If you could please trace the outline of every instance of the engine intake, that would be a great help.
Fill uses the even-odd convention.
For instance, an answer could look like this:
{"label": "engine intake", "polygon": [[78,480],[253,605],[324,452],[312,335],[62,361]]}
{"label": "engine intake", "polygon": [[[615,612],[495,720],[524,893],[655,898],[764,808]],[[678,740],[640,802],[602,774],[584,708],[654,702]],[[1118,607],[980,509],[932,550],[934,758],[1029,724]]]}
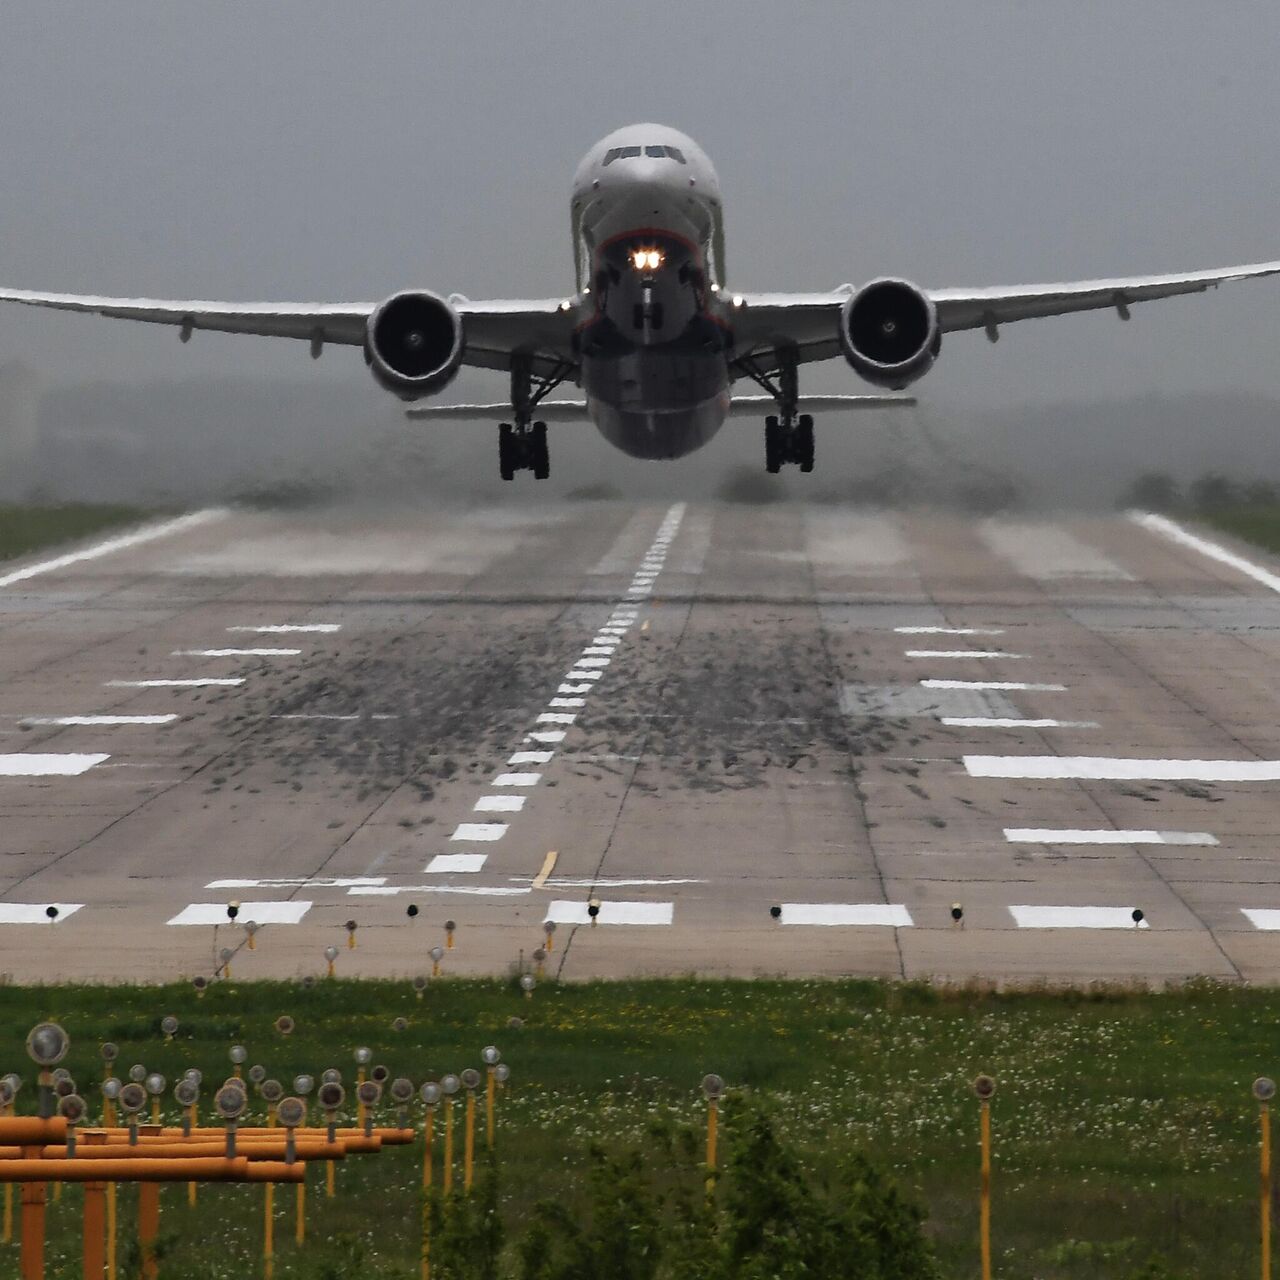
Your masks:
{"label": "engine intake", "polygon": [[455,377],[462,360],[464,337],[461,317],[449,302],[433,293],[423,290],[395,294],[379,305],[369,317],[366,339],[366,357],[377,382],[405,400],[415,400],[442,390]]}
{"label": "engine intake", "polygon": [[869,282],[847,299],[841,311],[840,338],[846,360],[862,378],[874,385],[895,390],[904,388],[927,373],[938,354],[941,336],[934,304],[918,287],[903,279],[883,278]]}

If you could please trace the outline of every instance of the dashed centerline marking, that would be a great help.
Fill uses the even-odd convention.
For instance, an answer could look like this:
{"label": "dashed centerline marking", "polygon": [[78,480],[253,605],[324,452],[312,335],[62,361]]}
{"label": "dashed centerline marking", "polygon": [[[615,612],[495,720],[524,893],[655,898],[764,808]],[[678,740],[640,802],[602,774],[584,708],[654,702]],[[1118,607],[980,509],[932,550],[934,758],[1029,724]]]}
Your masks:
{"label": "dashed centerline marking", "polygon": [[227,626],[226,631],[234,633],[284,634],[293,633],[313,633],[330,634],[340,630],[342,624],[324,623],[313,623],[309,624],[276,624]]}
{"label": "dashed centerline marking", "polygon": [[177,713],[152,715],[121,715],[103,714],[52,716],[32,716],[23,718],[19,723],[31,726],[101,726],[150,725],[170,724],[179,718]]}
{"label": "dashed centerline marking", "polygon": [[1107,845],[1147,844],[1189,846],[1216,846],[1220,843],[1213,834],[1206,832],[1181,831],[1091,829],[1004,828],[1005,839],[1012,843],[1028,843],[1074,845],[1090,844]]}
{"label": "dashed centerline marking", "polygon": [[528,797],[521,795],[488,795],[478,798],[473,807],[474,812],[518,812],[522,810]]}
{"label": "dashed centerline marking", "polygon": [[1101,727],[1097,721],[1072,721],[1052,719],[988,717],[975,716],[969,717],[960,717],[940,717],[940,724],[953,727],[984,728],[1056,728],[1095,729]]}
{"label": "dashed centerline marking", "polygon": [[1232,782],[1270,781],[1280,780],[1280,760],[1254,760],[1250,761],[1210,760],[1135,759],[1098,757],[1006,756],[965,755],[962,760],[966,769],[973,777],[1036,779],[1121,780]]}
{"label": "dashed centerline marking", "polygon": [[228,678],[154,679],[130,680],[114,680],[105,682],[105,687],[131,688],[171,688],[226,687],[244,685],[245,679],[241,677]]}
{"label": "dashed centerline marking", "polygon": [[990,660],[1001,659],[1018,660],[1026,658],[1027,654],[988,650],[947,650],[909,649],[904,652],[906,657],[917,659],[933,658],[940,659],[967,659]]}
{"label": "dashed centerline marking", "polygon": [[921,679],[920,685],[927,688],[1013,691],[1066,692],[1067,686],[1055,683],[1034,683],[1003,681],[971,681],[944,679]]}
{"label": "dashed centerline marking", "polygon": [[536,772],[504,772],[495,777],[492,785],[497,786],[524,787],[534,787],[541,779],[543,774]]}
{"label": "dashed centerline marking", "polygon": [[978,628],[934,626],[895,626],[894,631],[899,634],[936,635],[970,635],[992,636],[1005,634],[1005,630],[1001,628]]}
{"label": "dashed centerline marking", "polygon": [[300,656],[303,650],[295,648],[221,648],[174,650],[170,656],[216,657],[262,656]]}

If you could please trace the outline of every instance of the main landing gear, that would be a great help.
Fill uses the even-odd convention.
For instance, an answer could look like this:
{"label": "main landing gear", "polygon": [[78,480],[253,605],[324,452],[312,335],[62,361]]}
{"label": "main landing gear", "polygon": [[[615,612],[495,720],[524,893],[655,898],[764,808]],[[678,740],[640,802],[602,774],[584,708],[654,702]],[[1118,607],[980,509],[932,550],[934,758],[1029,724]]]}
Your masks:
{"label": "main landing gear", "polygon": [[501,479],[512,482],[517,471],[532,471],[537,480],[546,480],[550,473],[546,422],[533,420],[533,412],[540,401],[572,372],[572,365],[565,361],[544,374],[534,374],[530,357],[518,352],[512,358],[511,377],[511,399],[515,422],[499,424],[499,463]]}
{"label": "main landing gear", "polygon": [[748,359],[738,362],[738,368],[777,400],[779,413],[765,418],[765,458],[767,472],[777,474],[785,464],[796,464],[803,473],[812,472],[814,465],[814,425],[812,415],[798,413],[798,358],[794,348],[778,349],[776,377],[772,377],[769,370]]}

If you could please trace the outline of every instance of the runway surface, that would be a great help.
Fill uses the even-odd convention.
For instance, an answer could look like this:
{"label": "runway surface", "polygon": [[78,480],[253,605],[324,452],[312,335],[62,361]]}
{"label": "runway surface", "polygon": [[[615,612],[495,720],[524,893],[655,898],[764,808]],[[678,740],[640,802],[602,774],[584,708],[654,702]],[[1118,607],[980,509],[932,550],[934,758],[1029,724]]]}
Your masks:
{"label": "runway surface", "polygon": [[645,974],[845,974],[1009,980],[1173,979],[1196,974],[1270,982],[1280,977],[1280,578],[1265,557],[1192,530],[1124,518],[972,517],[790,505],[573,503],[531,508],[514,504],[464,512],[212,511],[155,530],[5,566],[0,591],[0,971],[17,979],[212,976],[229,947],[233,978],[322,973],[332,943],[340,973],[419,975],[456,921],[444,973],[504,973],[543,942],[545,921],[556,922],[547,969],[568,979]]}

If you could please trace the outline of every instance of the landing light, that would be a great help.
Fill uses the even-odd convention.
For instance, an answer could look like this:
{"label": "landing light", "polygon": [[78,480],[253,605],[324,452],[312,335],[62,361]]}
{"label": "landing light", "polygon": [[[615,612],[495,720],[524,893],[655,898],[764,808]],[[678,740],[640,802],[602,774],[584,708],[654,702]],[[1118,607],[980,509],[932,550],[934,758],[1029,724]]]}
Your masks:
{"label": "landing light", "polygon": [[632,252],[631,256],[633,264],[636,270],[657,270],[663,263],[663,253],[657,249],[637,249]]}

